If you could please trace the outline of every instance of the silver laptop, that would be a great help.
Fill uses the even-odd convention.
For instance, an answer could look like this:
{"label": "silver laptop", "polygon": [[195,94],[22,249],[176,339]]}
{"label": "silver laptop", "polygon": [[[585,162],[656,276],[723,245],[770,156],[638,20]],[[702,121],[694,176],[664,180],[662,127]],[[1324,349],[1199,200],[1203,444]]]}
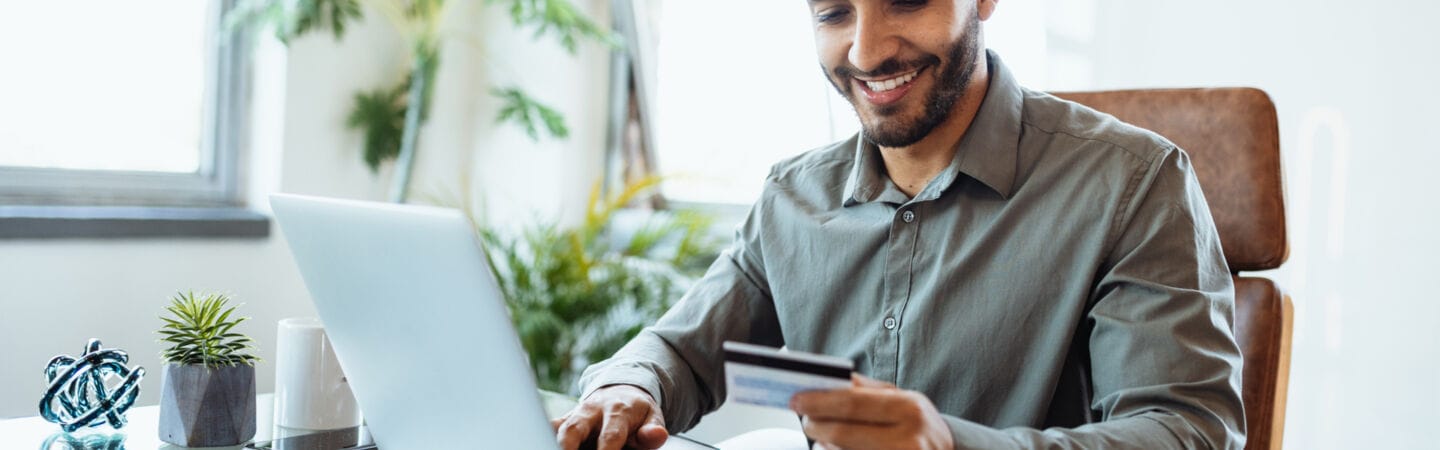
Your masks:
{"label": "silver laptop", "polygon": [[511,325],[501,293],[486,262],[471,222],[457,210],[361,202],[277,194],[269,197],[277,219],[378,447],[386,450],[476,448],[553,449],[558,447],[519,341]]}

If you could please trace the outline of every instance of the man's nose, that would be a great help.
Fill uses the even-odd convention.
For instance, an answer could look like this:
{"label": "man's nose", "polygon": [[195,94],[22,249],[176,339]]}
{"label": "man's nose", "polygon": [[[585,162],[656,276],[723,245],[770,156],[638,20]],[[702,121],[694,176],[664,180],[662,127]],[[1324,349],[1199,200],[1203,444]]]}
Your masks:
{"label": "man's nose", "polygon": [[884,62],[895,57],[898,53],[900,45],[893,26],[887,22],[884,18],[874,14],[858,16],[848,55],[848,59],[851,65],[860,71],[869,72],[877,68]]}

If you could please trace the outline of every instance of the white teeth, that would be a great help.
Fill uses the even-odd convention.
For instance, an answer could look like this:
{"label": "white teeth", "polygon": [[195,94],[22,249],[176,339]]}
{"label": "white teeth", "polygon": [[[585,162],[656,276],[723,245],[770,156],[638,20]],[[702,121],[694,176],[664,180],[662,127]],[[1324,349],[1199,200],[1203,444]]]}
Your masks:
{"label": "white teeth", "polygon": [[904,85],[913,80],[918,71],[883,81],[865,81],[866,85],[871,91],[878,92],[883,92],[891,90]]}

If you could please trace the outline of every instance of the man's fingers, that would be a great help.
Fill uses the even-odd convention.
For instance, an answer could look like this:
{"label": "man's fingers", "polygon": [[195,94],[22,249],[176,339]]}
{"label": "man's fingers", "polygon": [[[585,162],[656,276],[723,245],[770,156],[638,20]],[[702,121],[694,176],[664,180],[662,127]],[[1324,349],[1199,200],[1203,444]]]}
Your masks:
{"label": "man's fingers", "polygon": [[660,411],[652,409],[648,414],[645,422],[650,425],[654,425],[664,429],[665,425],[664,420]]}
{"label": "man's fingers", "polygon": [[576,410],[563,419],[557,428],[557,439],[561,450],[578,450],[581,444],[591,433],[598,419],[593,412],[582,410]]}
{"label": "man's fingers", "polygon": [[664,426],[664,422],[659,412],[652,410],[645,421],[641,425],[634,433],[629,441],[631,446],[647,450],[660,448],[668,439],[668,432]]}
{"label": "man's fingers", "polygon": [[562,450],[576,450],[583,445],[588,449],[607,450],[620,450],[628,442],[634,447],[653,449],[662,446],[668,437],[661,414],[650,395],[639,388],[627,385],[616,385],[596,390],[563,418],[552,419],[551,424],[556,430],[558,442]]}
{"label": "man's fingers", "polygon": [[852,385],[856,387],[885,388],[896,388],[896,386],[890,383],[867,377],[858,373],[852,373]]}
{"label": "man's fingers", "polygon": [[892,448],[948,448],[954,446],[949,431],[928,399],[918,392],[902,390],[877,381],[855,376],[853,380],[856,386],[844,389],[798,393],[791,403],[792,408],[803,416],[803,427],[805,434],[814,440],[844,449]]}
{"label": "man's fingers", "polygon": [[830,447],[847,448],[893,448],[903,438],[897,433],[901,432],[894,425],[881,425],[857,422],[818,420],[806,417],[802,422],[805,435],[819,443],[834,444]]}
{"label": "man's fingers", "polygon": [[904,401],[903,391],[892,389],[860,388],[852,388],[823,391],[803,392],[795,395],[791,403],[791,408],[801,415],[828,420],[840,420],[881,424],[892,423],[908,416],[909,403]]}
{"label": "man's fingers", "polygon": [[613,411],[605,414],[603,418],[603,425],[597,439],[597,450],[621,450],[636,428],[632,419],[624,411]]}

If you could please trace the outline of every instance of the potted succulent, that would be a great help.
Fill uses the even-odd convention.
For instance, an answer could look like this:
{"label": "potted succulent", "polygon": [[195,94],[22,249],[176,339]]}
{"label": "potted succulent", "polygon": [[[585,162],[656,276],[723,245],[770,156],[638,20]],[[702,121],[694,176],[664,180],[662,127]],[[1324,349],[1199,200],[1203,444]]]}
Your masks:
{"label": "potted succulent", "polygon": [[256,392],[254,363],[258,360],[251,352],[253,348],[250,338],[235,331],[235,327],[248,318],[232,316],[236,308],[228,305],[230,298],[222,294],[201,294],[189,292],[176,295],[165,309],[171,314],[160,317],[165,323],[159,331],[161,341],[170,345],[161,355],[165,363],[160,407],[159,436],[164,442],[185,447],[235,446],[250,440],[256,432]]}

